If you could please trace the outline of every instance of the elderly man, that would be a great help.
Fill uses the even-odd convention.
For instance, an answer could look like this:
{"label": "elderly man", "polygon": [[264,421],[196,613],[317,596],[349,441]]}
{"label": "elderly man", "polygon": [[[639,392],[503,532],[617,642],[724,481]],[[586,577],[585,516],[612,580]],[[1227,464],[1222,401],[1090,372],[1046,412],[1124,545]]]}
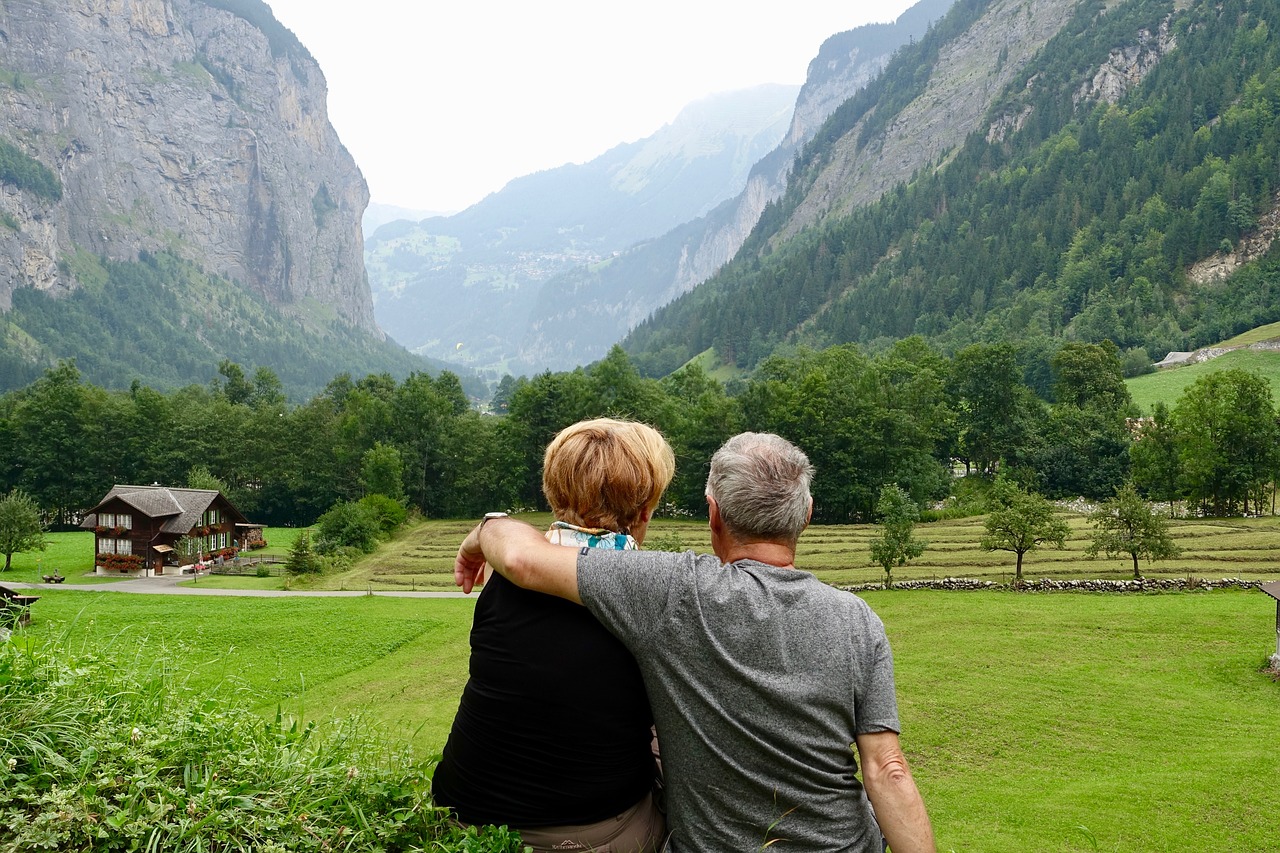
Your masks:
{"label": "elderly man", "polygon": [[881,621],[859,597],[833,589],[794,567],[796,544],[812,513],[812,466],[802,451],[776,435],[745,433],[730,439],[714,456],[706,489],[715,557],[655,552],[573,550],[549,544],[533,527],[491,514],[462,542],[455,566],[455,581],[468,593],[488,565],[516,584],[581,603],[630,649],[640,666],[661,738],[672,851],[749,851],[768,845],[786,851],[882,851],[881,833],[896,853],[936,849],[924,804],[900,748],[891,654]]}

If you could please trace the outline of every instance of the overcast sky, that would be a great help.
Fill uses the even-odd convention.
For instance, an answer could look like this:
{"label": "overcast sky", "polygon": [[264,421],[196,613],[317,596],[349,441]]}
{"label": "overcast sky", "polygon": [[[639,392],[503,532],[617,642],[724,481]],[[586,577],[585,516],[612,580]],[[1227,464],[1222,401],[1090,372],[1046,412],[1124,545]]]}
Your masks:
{"label": "overcast sky", "polygon": [[592,0],[267,0],[279,20],[297,35],[321,65],[328,81],[330,119],[365,175],[374,202],[435,211],[461,210],[518,176],[570,162],[586,162],[617,144],[646,137],[673,119],[684,105],[708,95],[769,83],[802,84],[808,64],[826,37],[862,24],[896,19],[915,0],[793,0],[780,4],[719,0],[651,0],[626,3]]}

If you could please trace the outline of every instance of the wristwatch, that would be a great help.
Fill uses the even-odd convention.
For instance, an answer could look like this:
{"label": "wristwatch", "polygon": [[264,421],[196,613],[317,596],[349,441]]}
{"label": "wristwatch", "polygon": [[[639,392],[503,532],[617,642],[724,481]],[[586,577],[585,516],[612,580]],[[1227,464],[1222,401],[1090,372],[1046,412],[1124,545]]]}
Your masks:
{"label": "wristwatch", "polygon": [[482,519],[479,526],[482,527],[490,520],[498,518],[504,518],[509,517],[509,514],[505,512],[496,511],[494,512],[487,512]]}

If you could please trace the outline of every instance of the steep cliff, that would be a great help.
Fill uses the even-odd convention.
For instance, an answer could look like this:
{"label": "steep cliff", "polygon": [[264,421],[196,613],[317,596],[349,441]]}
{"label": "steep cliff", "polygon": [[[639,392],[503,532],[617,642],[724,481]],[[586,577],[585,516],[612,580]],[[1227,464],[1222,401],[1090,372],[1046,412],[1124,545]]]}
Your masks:
{"label": "steep cliff", "polygon": [[305,321],[310,315],[333,316],[357,330],[378,335],[363,267],[360,217],[369,199],[364,179],[327,119],[325,78],[307,51],[259,0],[5,0],[0,3],[0,134],[28,169],[56,175],[56,191],[34,191],[6,178],[0,189],[0,308],[8,310],[15,290],[28,287],[60,296],[81,287],[71,260],[80,252],[119,262],[167,251],[229,280]]}

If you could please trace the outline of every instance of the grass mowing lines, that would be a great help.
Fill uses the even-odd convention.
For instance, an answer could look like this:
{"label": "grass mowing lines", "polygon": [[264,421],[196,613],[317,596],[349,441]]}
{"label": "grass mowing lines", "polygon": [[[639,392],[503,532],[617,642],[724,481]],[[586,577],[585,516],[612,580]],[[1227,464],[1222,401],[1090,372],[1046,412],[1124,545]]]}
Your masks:
{"label": "grass mowing lines", "polygon": [[1268,782],[1280,769],[1280,758],[1266,745],[1274,741],[1280,688],[1259,672],[1272,633],[1274,612],[1257,592],[1224,591],[1211,593],[1126,596],[989,593],[918,593],[886,591],[863,594],[886,622],[894,649],[907,750],[927,799],[942,850],[1092,850],[1075,826],[1089,827],[1102,850],[1267,849],[1272,822],[1259,817],[1280,807],[1280,793]]}
{"label": "grass mowing lines", "polygon": [[[1280,686],[1259,670],[1274,645],[1274,603],[1258,592],[1134,595],[975,593],[876,591],[862,594],[887,624],[894,650],[906,748],[926,797],[942,850],[1092,850],[1078,826],[1088,827],[1102,850],[1268,849],[1280,793],[1270,782],[1280,771],[1274,742]],[[91,630],[95,642],[108,642],[120,626],[135,624],[150,635],[145,646],[134,629],[124,635],[144,660],[150,643],[182,641],[181,666],[195,685],[208,684],[218,670],[239,670],[259,695],[281,688],[272,673],[306,674],[307,696],[283,702],[313,718],[356,708],[414,742],[415,751],[425,755],[441,747],[464,679],[472,599],[416,600],[374,598],[255,600],[264,610],[241,611],[242,601],[54,592],[46,600],[66,614],[87,597],[103,604],[68,629],[73,639]],[[255,655],[229,659],[221,644],[207,639],[215,630],[222,639],[253,645]],[[53,613],[42,609],[32,630],[48,632]],[[353,632],[341,609],[353,611],[364,634]],[[253,631],[237,631],[236,621],[248,621]]]}
{"label": "grass mowing lines", "polygon": [[[436,642],[450,651],[455,643],[465,646],[473,603],[458,598],[456,606],[432,607],[422,600],[373,597],[339,598],[244,598],[155,596],[57,591],[41,598],[32,628],[33,635],[46,638],[59,636],[86,637],[105,648],[153,649],[156,653],[182,651],[193,686],[208,687],[232,681],[267,704],[307,695],[315,687],[351,672],[383,666],[388,657],[407,644],[430,648]],[[349,703],[350,708],[359,707],[359,700]],[[318,714],[328,711],[312,706]]]}

